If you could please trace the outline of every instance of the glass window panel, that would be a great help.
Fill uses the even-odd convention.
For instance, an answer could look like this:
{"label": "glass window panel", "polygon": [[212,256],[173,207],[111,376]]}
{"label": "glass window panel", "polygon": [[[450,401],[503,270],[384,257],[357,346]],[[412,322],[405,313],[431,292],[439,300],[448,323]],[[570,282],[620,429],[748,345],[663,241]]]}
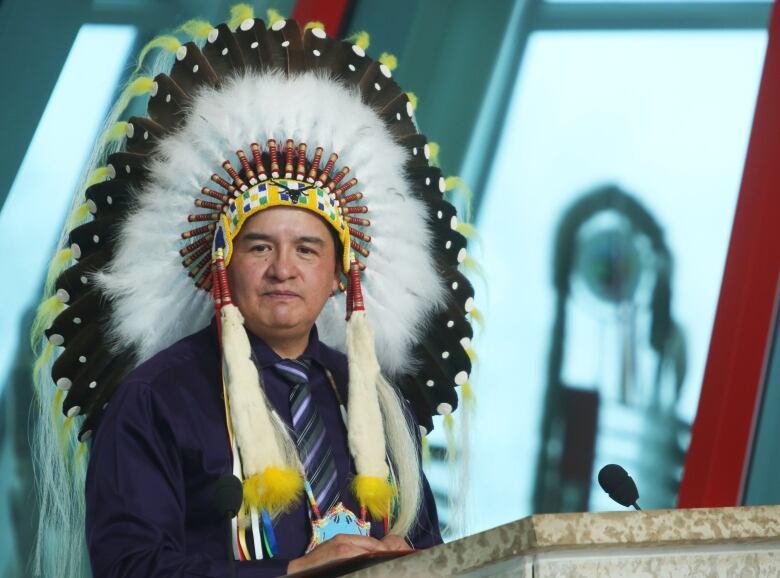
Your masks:
{"label": "glass window panel", "polygon": [[29,502],[31,483],[26,428],[26,403],[31,395],[30,374],[31,352],[27,344],[29,323],[33,309],[41,299],[42,282],[56,243],[74,191],[125,67],[136,36],[136,29],[130,26],[84,25],[79,31],[10,191],[0,211],[0,244],[3,248],[4,283],[0,286],[0,300],[3,304],[3,313],[0,317],[0,404],[3,415],[0,419],[0,491],[0,526],[11,530],[0,533],[0,576],[26,576],[27,555],[32,547],[32,533],[37,515],[37,503],[31,511]]}
{"label": "glass window panel", "polygon": [[778,311],[775,322],[774,338],[767,365],[766,377],[764,381],[758,420],[755,428],[752,451],[743,501],[743,505],[776,504],[780,503],[780,452],[780,446],[777,442],[780,437],[780,422],[776,418],[777,410],[780,405],[780,337],[780,311]]}
{"label": "glass window panel", "polygon": [[[690,424],[695,414],[765,50],[765,32],[546,32],[532,34],[489,178],[477,223],[482,243],[471,250],[482,263],[488,280],[483,305],[489,325],[475,343],[481,362],[476,375],[477,411],[471,460],[472,531],[482,530],[533,513],[535,485],[557,494],[557,509],[619,509],[592,481],[601,465],[615,461],[628,468],[640,487],[640,504],[649,507],[673,506]],[[554,242],[574,202],[593,215],[576,228],[566,270],[572,291],[558,299],[552,285]],[[538,476],[546,390],[551,382],[566,384],[550,410],[559,415],[544,447],[553,462],[567,456],[552,477]],[[673,262],[668,285],[671,317],[681,331],[665,331],[659,347],[667,353],[660,372],[651,336],[663,299],[665,249]],[[597,211],[599,199],[587,194],[604,186],[616,186],[624,200]],[[566,329],[556,342],[553,333],[557,307]],[[551,351],[562,356],[558,369],[549,361]],[[586,479],[568,486],[561,479]]]}
{"label": "glass window panel", "polygon": [[0,375],[6,374],[19,337],[18,326],[24,311],[40,300],[41,282],[61,230],[63,221],[74,191],[122,75],[136,36],[136,27],[112,25],[84,25],[80,29],[7,198],[0,211],[0,246],[17,249],[5,252],[5,269],[14,272],[14,283],[0,285],[0,299],[6,312],[0,321]]}
{"label": "glass window panel", "polygon": [[[775,0],[609,0],[609,3],[630,4],[694,4],[699,3],[704,4],[719,3],[742,4],[773,4]],[[604,4],[603,0],[542,0],[551,3],[574,4]]]}

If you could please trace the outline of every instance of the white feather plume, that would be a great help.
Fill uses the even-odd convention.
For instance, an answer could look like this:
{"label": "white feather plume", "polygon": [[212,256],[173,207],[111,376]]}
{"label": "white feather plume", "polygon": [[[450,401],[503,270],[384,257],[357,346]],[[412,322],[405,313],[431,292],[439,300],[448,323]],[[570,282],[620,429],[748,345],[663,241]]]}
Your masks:
{"label": "white feather plume", "polygon": [[[429,315],[442,304],[445,292],[430,255],[431,235],[425,224],[425,204],[411,196],[402,170],[408,153],[392,139],[380,117],[360,99],[359,94],[324,76],[309,72],[292,78],[275,72],[238,77],[215,89],[205,89],[196,95],[181,129],[159,141],[159,155],[151,166],[148,183],[138,191],[139,206],[122,227],[113,264],[97,279],[113,303],[112,341],[123,346],[134,345],[142,361],[207,324],[214,310],[209,296],[195,286],[184,270],[178,250],[184,245],[179,234],[191,227],[186,216],[195,211],[194,200],[224,160],[235,161],[235,150],[247,150],[252,142],[264,143],[271,137],[283,143],[288,137],[308,144],[311,152],[317,145],[340,156],[335,170],[348,164],[364,195],[371,222],[368,233],[373,237],[362,282],[366,309],[375,332],[379,362],[388,377],[410,369],[409,348],[419,335]],[[330,300],[317,322],[322,340],[333,347],[345,351],[345,329],[343,300]]]}

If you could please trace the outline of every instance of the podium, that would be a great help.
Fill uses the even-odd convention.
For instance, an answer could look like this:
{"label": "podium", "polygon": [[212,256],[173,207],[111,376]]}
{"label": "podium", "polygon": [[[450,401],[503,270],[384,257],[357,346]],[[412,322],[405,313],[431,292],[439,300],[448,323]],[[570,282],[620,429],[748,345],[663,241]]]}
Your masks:
{"label": "podium", "polygon": [[529,578],[568,577],[653,577],[657,576],[770,577],[780,576],[780,506],[755,506],[748,507],[556,514],[535,515],[468,537],[363,569],[346,575],[356,578],[452,576],[465,577]]}

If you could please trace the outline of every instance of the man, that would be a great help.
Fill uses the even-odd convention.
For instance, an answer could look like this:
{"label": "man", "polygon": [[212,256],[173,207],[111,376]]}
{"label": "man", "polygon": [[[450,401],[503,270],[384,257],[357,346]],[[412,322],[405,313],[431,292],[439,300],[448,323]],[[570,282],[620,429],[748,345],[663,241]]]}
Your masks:
{"label": "man", "polygon": [[[219,398],[218,355],[213,326],[167,349],[136,369],[118,391],[95,439],[87,479],[87,537],[95,576],[134,575],[219,575],[228,569],[224,560],[223,519],[210,498],[219,474],[229,470],[225,428],[204,426],[219,419],[223,404]],[[337,247],[325,221],[305,209],[276,207],[259,212],[247,220],[234,242],[234,253],[228,272],[233,298],[244,317],[256,361],[263,371],[266,394],[283,420],[292,427],[288,384],[274,375],[273,364],[284,358],[310,360],[312,395],[326,424],[327,440],[337,461],[340,492],[353,510],[357,509],[348,495],[347,478],[351,476],[345,432],[334,396],[323,370],[330,370],[339,377],[346,376],[346,358],[318,341],[314,324],[322,309],[338,288]],[[409,550],[403,537],[385,533],[380,524],[373,526],[371,536],[341,534],[301,556],[309,543],[309,516],[302,500],[299,506],[279,519],[276,531],[281,549],[274,558],[239,564],[239,575],[272,576],[301,570],[339,559],[366,553]],[[409,541],[417,548],[440,543],[435,507],[425,482],[425,502]],[[201,438],[204,427],[209,437]]]}
{"label": "man", "polygon": [[[458,404],[454,386],[465,384],[471,367],[467,354],[473,291],[458,269],[466,254],[454,208],[442,198],[442,173],[428,164],[426,138],[416,132],[409,98],[396,86],[386,65],[368,59],[361,47],[330,39],[317,27],[301,30],[294,21],[279,21],[267,30],[261,20],[249,18],[209,29],[203,49],[192,43],[178,46],[170,74],[136,78],[127,95],[149,91],[148,117],[131,117],[126,124],[126,149],[110,156],[82,201],[92,216],[70,230],[56,263],[65,263],[37,324],[46,327],[47,349],[63,347],[50,372],[60,391],[54,397],[42,382],[38,394],[60,404],[69,420],[81,419],[79,441],[93,440],[86,485],[86,535],[95,576],[223,576],[229,568],[225,543],[230,542],[240,576],[273,576],[364,553],[402,550],[440,543],[435,506],[419,465],[419,441],[410,421],[424,434],[432,428],[431,415],[449,415]],[[228,531],[215,499],[217,482],[231,471],[242,483],[242,506]],[[48,475],[43,475],[44,506],[60,503],[59,511],[79,511]],[[78,574],[77,552],[42,548],[57,555],[51,567],[61,575]],[[41,544],[58,544],[43,524]],[[51,458],[51,468],[67,469]]]}

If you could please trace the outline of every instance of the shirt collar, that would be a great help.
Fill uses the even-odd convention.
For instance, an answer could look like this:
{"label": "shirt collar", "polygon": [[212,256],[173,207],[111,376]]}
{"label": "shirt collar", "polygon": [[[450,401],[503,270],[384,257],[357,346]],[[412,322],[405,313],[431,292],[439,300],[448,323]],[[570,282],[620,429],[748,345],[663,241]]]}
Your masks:
{"label": "shirt collar", "polygon": [[[282,359],[278,354],[271,349],[263,340],[247,329],[247,334],[249,338],[251,347],[257,361],[261,368],[267,368]],[[300,357],[302,359],[308,359],[316,362],[323,367],[328,367],[326,360],[328,353],[323,345],[319,340],[317,327],[314,325],[310,332],[308,345]],[[216,339],[217,332],[216,325],[216,316],[213,316],[210,325]]]}
{"label": "shirt collar", "polygon": [[[264,369],[273,365],[282,359],[264,340],[247,330],[251,346],[257,362],[260,367]],[[299,359],[306,359],[314,361],[323,367],[323,353],[318,336],[318,332],[315,324],[312,328],[309,335],[309,341],[305,350]]]}

